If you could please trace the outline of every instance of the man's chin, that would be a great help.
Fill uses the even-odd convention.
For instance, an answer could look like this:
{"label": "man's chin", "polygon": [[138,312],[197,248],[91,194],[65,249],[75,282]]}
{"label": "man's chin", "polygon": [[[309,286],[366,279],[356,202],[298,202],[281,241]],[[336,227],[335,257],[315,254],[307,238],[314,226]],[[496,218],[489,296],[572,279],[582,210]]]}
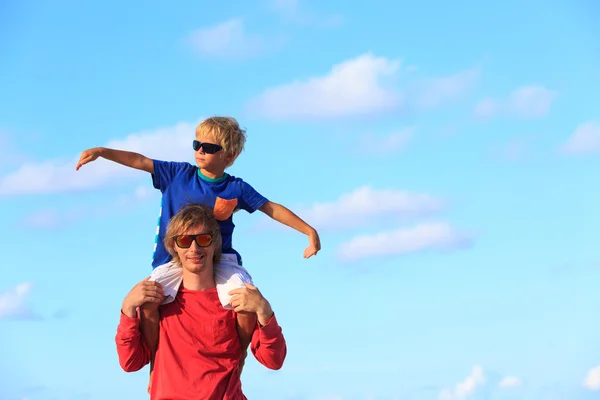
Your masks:
{"label": "man's chin", "polygon": [[185,263],[183,264],[183,268],[187,271],[191,273],[198,273],[203,271],[207,268],[206,264],[202,262],[203,263]]}

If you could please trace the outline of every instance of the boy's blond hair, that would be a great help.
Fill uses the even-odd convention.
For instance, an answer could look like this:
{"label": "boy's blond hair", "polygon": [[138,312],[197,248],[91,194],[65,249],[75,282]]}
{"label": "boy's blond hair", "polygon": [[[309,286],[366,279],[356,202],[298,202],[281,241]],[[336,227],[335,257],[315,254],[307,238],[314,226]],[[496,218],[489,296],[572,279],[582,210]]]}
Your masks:
{"label": "boy's blond hair", "polygon": [[246,130],[241,128],[237,120],[232,117],[214,116],[203,121],[196,127],[196,135],[197,139],[201,135],[208,136],[212,136],[215,140],[223,149],[224,154],[234,156],[227,166],[231,166],[244,149],[246,138]]}

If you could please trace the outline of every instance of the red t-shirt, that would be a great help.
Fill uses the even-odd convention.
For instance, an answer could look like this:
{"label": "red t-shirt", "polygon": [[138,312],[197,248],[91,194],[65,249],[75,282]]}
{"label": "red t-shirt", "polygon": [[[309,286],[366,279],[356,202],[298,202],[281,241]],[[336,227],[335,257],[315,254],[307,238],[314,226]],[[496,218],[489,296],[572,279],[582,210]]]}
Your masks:
{"label": "red t-shirt", "polygon": [[[159,342],[155,359],[150,396],[151,400],[241,400],[247,398],[243,395],[239,376],[239,362],[241,351],[236,325],[236,312],[221,307],[216,288],[202,291],[192,291],[181,288],[174,302],[160,307],[160,325]],[[138,371],[150,362],[150,351],[141,335],[139,318],[130,318],[122,313],[115,338],[120,365],[127,372]],[[252,338],[251,351],[259,362],[270,369],[279,369],[283,364],[287,351],[285,339],[274,315],[264,327],[257,325]]]}

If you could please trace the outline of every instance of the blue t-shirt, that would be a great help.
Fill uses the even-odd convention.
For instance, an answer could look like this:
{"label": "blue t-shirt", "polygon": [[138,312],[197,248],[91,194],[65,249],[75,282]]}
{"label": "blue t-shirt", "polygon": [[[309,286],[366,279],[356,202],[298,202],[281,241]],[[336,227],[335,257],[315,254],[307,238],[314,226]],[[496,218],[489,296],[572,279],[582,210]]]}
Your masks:
{"label": "blue t-shirt", "polygon": [[213,213],[220,226],[222,238],[222,253],[236,254],[240,263],[242,258],[232,247],[232,235],[234,230],[233,213],[238,210],[243,209],[251,214],[268,201],[246,182],[239,178],[226,174],[222,178],[212,179],[202,175],[198,167],[185,162],[169,162],[153,160],[154,172],[152,179],[154,187],[162,192],[161,212],[160,214],[152,265],[155,268],[171,260],[171,256],[166,249],[163,242],[169,221],[183,206],[193,203],[199,203],[213,208]]}

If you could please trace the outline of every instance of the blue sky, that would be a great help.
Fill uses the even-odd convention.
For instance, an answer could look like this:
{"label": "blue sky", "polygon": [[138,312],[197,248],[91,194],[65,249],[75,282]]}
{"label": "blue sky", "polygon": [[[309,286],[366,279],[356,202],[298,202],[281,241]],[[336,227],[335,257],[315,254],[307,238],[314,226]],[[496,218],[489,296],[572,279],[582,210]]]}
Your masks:
{"label": "blue sky", "polygon": [[235,244],[257,284],[272,303],[288,340],[289,354],[283,369],[274,373],[250,360],[242,378],[249,399],[372,400],[586,400],[600,397],[600,323],[598,319],[600,264],[597,242],[599,231],[600,90],[599,5],[591,0],[552,3],[539,1],[488,3],[474,1],[368,2],[264,0],[219,6],[202,2],[93,2],[43,1],[3,2],[0,6],[0,212],[3,223],[0,295],[0,400],[144,399],[148,370],[126,375],[118,366],[114,341],[120,305],[129,288],[149,274],[160,197],[147,174],[100,161],[74,172],[80,152],[94,146],[118,147],[165,160],[194,160],[191,145],[195,125],[207,115],[234,115],[248,131],[247,148],[229,172],[242,177],[271,200],[285,204],[320,230],[323,248],[318,256],[304,261],[305,237],[271,222],[263,215],[236,214]]}

